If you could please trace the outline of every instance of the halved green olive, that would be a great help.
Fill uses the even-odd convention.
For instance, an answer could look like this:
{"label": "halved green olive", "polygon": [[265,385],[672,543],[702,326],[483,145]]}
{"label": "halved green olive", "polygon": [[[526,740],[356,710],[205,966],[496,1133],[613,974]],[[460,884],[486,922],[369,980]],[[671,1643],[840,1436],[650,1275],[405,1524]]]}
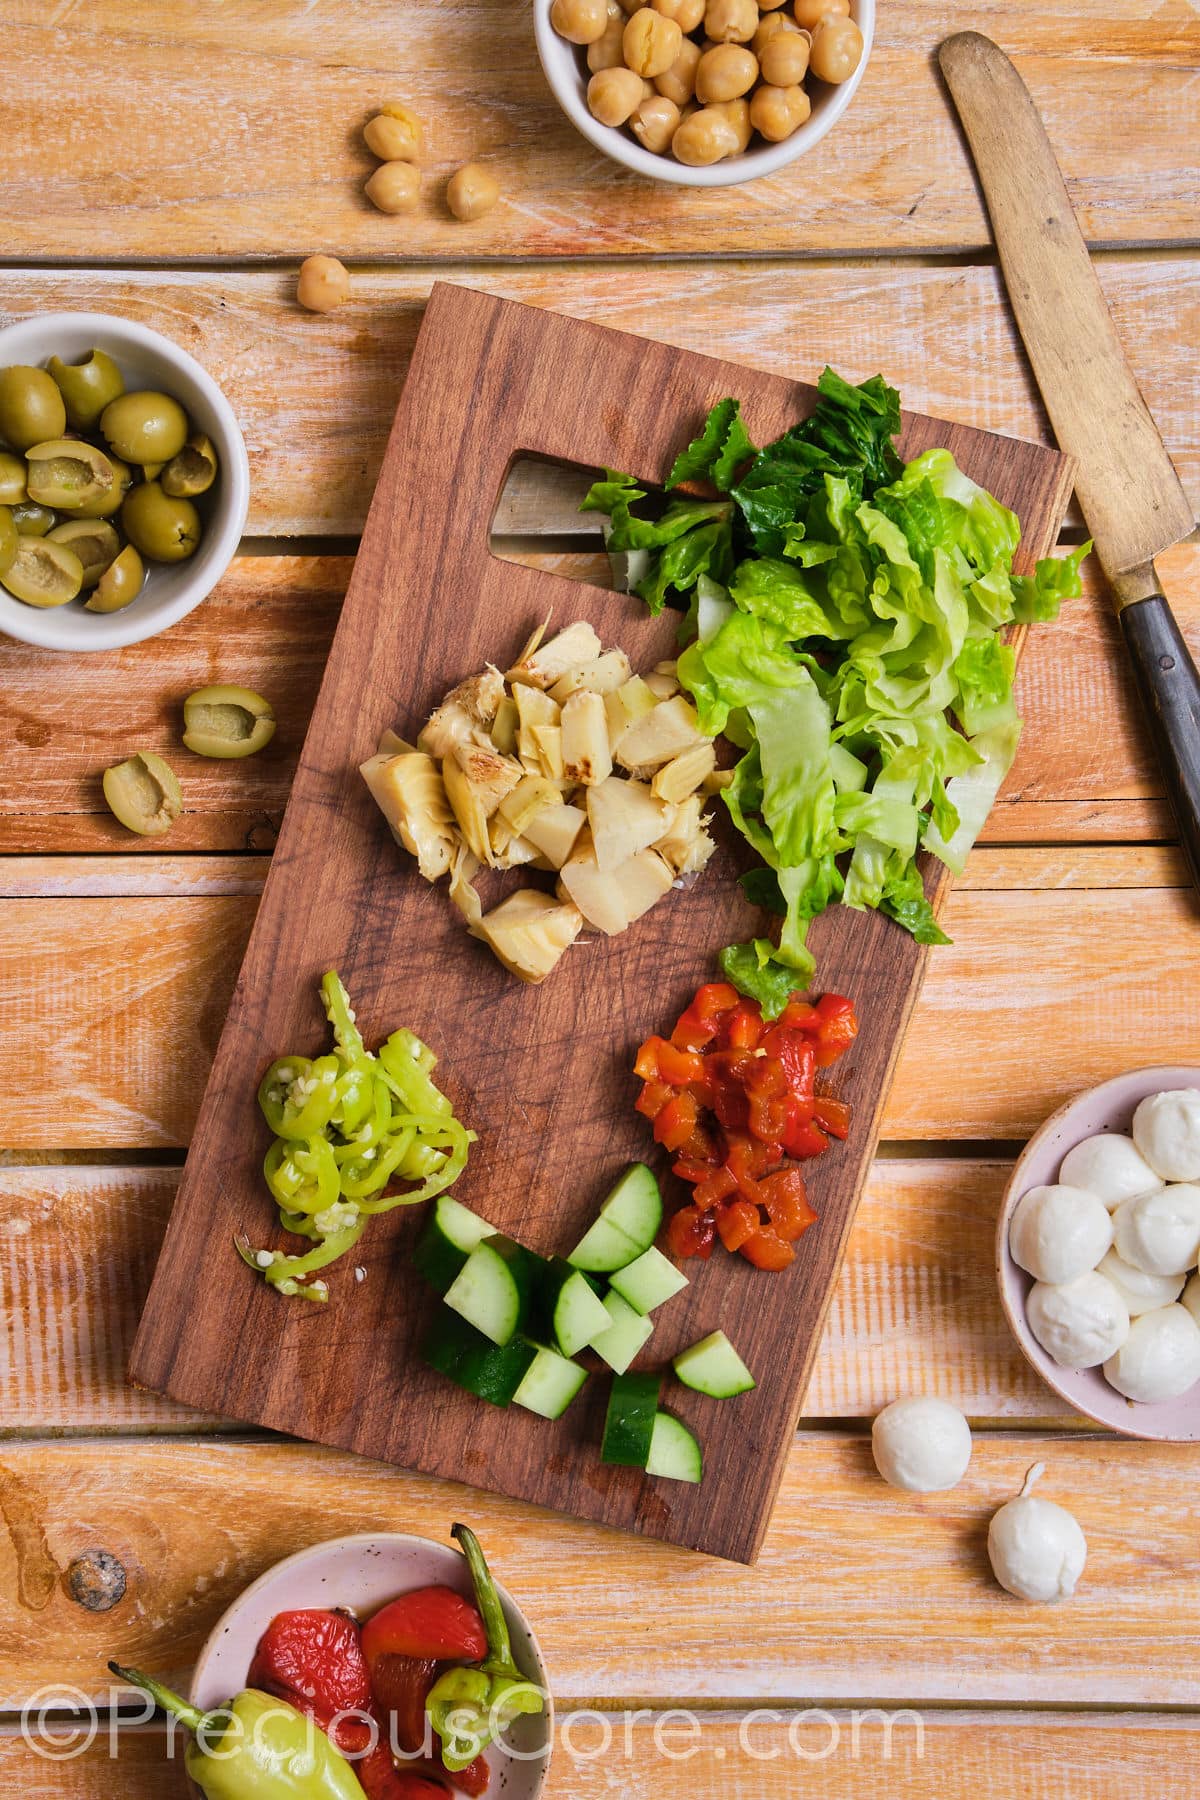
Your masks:
{"label": "halved green olive", "polygon": [[88,590],[95,586],[116,558],[121,549],[120,540],[114,526],[103,520],[92,521],[73,519],[55,527],[47,536],[46,541],[67,544],[79,558],[83,567],[83,587]]}
{"label": "halved green olive", "polygon": [[19,546],[19,535],[10,510],[7,506],[0,506],[0,576],[11,566]]}
{"label": "halved green olive", "polygon": [[45,609],[64,605],[78,596],[83,584],[83,567],[80,559],[68,546],[52,543],[46,538],[20,536],[15,557],[0,579],[4,587],[17,598],[33,606]]}
{"label": "halved green olive", "polygon": [[194,692],[184,701],[184,745],[196,754],[215,758],[230,759],[247,757],[262,749],[274,735],[276,723],[270,703],[254,691],[237,686],[213,685]]}
{"label": "halved green olive", "polygon": [[86,431],[95,425],[104,409],[125,391],[123,377],[115,362],[102,350],[93,348],[79,362],[67,363],[56,355],[48,362],[48,372],[61,392],[65,405],[67,421],[74,430]]}
{"label": "halved green olive", "polygon": [[30,500],[57,509],[72,511],[107,497],[116,485],[116,473],[107,455],[95,446],[78,439],[61,438],[30,447],[27,451],[27,489]]}
{"label": "halved green olive", "polygon": [[158,835],[168,830],[182,810],[182,795],[179,782],[168,764],[154,753],[142,752],[104,771],[102,786],[106,802],[116,818],[131,831],[141,835]]}
{"label": "halved green olive", "polygon": [[133,484],[133,473],[129,465],[110,452],[107,457],[114,471],[114,481],[112,487],[95,499],[73,509],[73,516],[79,519],[106,518],[116,513]]}
{"label": "halved green olive", "polygon": [[107,442],[120,457],[134,464],[166,463],[182,449],[188,437],[189,427],[186,411],[172,396],[156,391],[144,390],[125,394],[108,405],[101,416],[100,427]]}
{"label": "halved green olive", "polygon": [[121,610],[132,602],[140,592],[144,581],[144,566],[136,549],[131,545],[127,545],[104,572],[85,605],[87,610],[100,613],[108,613]]}
{"label": "halved green olive", "polygon": [[23,458],[9,453],[0,452],[0,504],[12,505],[27,499],[26,482],[26,466]]}
{"label": "halved green olive", "polygon": [[31,445],[61,436],[66,428],[66,413],[61,392],[46,370],[27,366],[13,366],[0,369],[0,438],[14,449],[23,451]]}
{"label": "halved green olive", "polygon": [[158,482],[150,482],[134,487],[127,496],[121,509],[121,522],[126,535],[142,555],[156,561],[171,563],[185,560],[193,554],[200,540],[201,522],[196,509],[188,499],[167,496]]}
{"label": "halved green olive", "polygon": [[11,510],[13,519],[21,536],[45,537],[56,522],[56,515],[51,509],[34,501],[26,499],[12,506]]}
{"label": "halved green olive", "polygon": [[205,434],[195,433],[189,439],[187,444],[168,464],[162,474],[161,480],[164,491],[169,495],[179,497],[193,497],[206,493],[212,486],[218,473],[218,457],[210,440]]}

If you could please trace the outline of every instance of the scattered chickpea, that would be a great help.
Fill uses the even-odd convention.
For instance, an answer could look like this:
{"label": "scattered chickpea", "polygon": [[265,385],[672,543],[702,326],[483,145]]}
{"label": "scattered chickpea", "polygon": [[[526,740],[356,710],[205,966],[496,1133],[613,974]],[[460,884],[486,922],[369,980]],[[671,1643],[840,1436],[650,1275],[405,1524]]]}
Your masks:
{"label": "scattered chickpea", "polygon": [[774,36],[781,32],[794,32],[799,29],[790,15],[777,12],[772,12],[763,17],[751,41],[751,47],[755,54],[761,57],[765,45]]}
{"label": "scattered chickpea", "polygon": [[813,31],[824,18],[830,15],[848,16],[850,8],[849,0],[794,0],[793,11],[796,23],[801,27]]}
{"label": "scattered chickpea", "polygon": [[694,97],[696,73],[701,54],[699,45],[689,38],[685,38],[682,43],[680,54],[667,70],[654,79],[654,85],[660,94],[682,107]]}
{"label": "scattered chickpea", "polygon": [[318,313],[327,313],[343,303],[349,295],[349,273],[338,258],[318,253],[305,259],[299,270],[296,295],[298,303],[307,310]]}
{"label": "scattered chickpea", "polygon": [[727,43],[717,45],[701,54],[696,73],[695,94],[702,104],[730,101],[748,92],[753,86],[758,76],[759,65],[752,52],[740,44]]}
{"label": "scattered chickpea", "polygon": [[586,60],[589,71],[593,73],[623,65],[623,35],[625,14],[618,0],[608,0],[606,25],[603,34],[586,47]]}
{"label": "scattered chickpea", "polygon": [[716,103],[716,109],[729,120],[737,136],[737,150],[743,153],[748,147],[753,130],[748,99],[744,97],[736,97],[730,100]]}
{"label": "scattered chickpea", "polygon": [[646,150],[661,154],[669,150],[674,135],[681,121],[680,108],[675,102],[660,93],[642,101],[633,113],[630,123],[634,135]]}
{"label": "scattered chickpea", "polygon": [[414,212],[419,204],[420,172],[412,163],[403,161],[389,161],[380,165],[365,184],[364,191],[375,207],[385,214],[402,214]]}
{"label": "scattered chickpea", "polygon": [[607,23],[607,0],[553,0],[550,16],[554,29],[567,40],[582,45],[590,44],[603,36]]}
{"label": "scattered chickpea", "polygon": [[748,104],[753,127],[769,142],[780,142],[791,136],[811,115],[811,101],[801,86],[781,87],[763,84],[756,91]]}
{"label": "scattered chickpea", "polygon": [[635,110],[647,97],[647,84],[642,77],[625,67],[605,69],[591,76],[587,90],[587,101],[590,112],[601,123],[614,128],[628,122]]}
{"label": "scattered chickpea", "polygon": [[379,112],[369,120],[364,128],[364,138],[368,148],[382,161],[415,161],[420,154],[422,142],[422,128],[417,115],[401,102],[385,102]]}
{"label": "scattered chickpea", "polygon": [[705,30],[709,39],[716,43],[740,42],[748,43],[758,27],[760,16],[756,0],[708,0],[704,17]]}
{"label": "scattered chickpea", "polygon": [[654,78],[668,70],[680,55],[683,43],[683,34],[679,24],[646,6],[632,15],[626,24],[623,35],[623,49],[626,65],[644,78]]}
{"label": "scattered chickpea", "polygon": [[491,211],[500,198],[499,185],[489,171],[478,164],[471,163],[463,166],[451,176],[447,186],[446,199],[450,210],[457,219],[466,222],[475,221]]}
{"label": "scattered chickpea", "polygon": [[850,78],[861,62],[865,42],[856,23],[847,17],[832,16],[821,20],[814,33],[810,56],[811,71],[819,80],[838,85]]}
{"label": "scattered chickpea", "polygon": [[696,111],[682,121],[672,140],[672,151],[678,160],[688,166],[709,166],[736,152],[738,147],[738,140],[734,125],[715,107],[706,107]]}
{"label": "scattered chickpea", "polygon": [[777,32],[764,46],[760,60],[763,82],[769,85],[785,88],[802,83],[808,70],[811,42],[811,38],[806,30]]}
{"label": "scattered chickpea", "polygon": [[689,33],[696,29],[704,20],[707,0],[649,0],[654,10],[678,23],[683,33]]}

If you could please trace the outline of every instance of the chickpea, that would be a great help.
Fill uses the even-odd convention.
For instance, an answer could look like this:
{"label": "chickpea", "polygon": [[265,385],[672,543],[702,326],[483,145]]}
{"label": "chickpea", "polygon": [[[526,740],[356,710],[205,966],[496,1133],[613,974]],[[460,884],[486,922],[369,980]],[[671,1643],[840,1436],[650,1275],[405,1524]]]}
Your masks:
{"label": "chickpea", "polygon": [[760,13],[770,14],[776,9],[786,4],[786,0],[757,0]]}
{"label": "chickpea", "polygon": [[719,45],[701,55],[696,73],[696,95],[702,104],[729,101],[749,92],[758,77],[758,63],[752,52],[740,45],[730,43]]}
{"label": "chickpea", "polygon": [[706,0],[650,0],[650,5],[663,16],[674,20],[685,34],[694,31],[704,20]]}
{"label": "chickpea", "polygon": [[649,151],[663,155],[670,147],[672,138],[681,120],[680,108],[672,101],[656,93],[642,101],[635,110],[630,120],[631,129],[635,138]]}
{"label": "chickpea", "polygon": [[385,102],[380,111],[364,126],[364,138],[370,151],[383,161],[415,161],[420,154],[422,143],[422,128],[417,115],[402,102]]}
{"label": "chickpea", "polygon": [[748,99],[744,97],[737,97],[730,100],[716,104],[716,109],[729,120],[737,135],[739,152],[744,152],[748,147],[753,130]]}
{"label": "chickpea", "polygon": [[813,36],[810,58],[811,71],[818,79],[831,84],[839,84],[850,78],[860,65],[865,41],[856,23],[852,19],[835,16],[821,20]]}
{"label": "chickpea", "polygon": [[764,46],[774,36],[782,32],[794,32],[799,29],[789,15],[776,12],[772,12],[763,17],[751,41],[751,49],[761,58]]}
{"label": "chickpea", "polygon": [[790,136],[810,117],[811,101],[802,87],[793,85],[784,87],[762,84],[754,93],[749,104],[750,117],[754,127],[764,139],[770,142],[780,142]]}
{"label": "chickpea", "polygon": [[671,66],[654,80],[654,85],[659,93],[681,107],[692,99],[695,89],[696,70],[701,56],[700,47],[689,37],[682,40],[680,53]]}
{"label": "chickpea", "polygon": [[450,177],[446,192],[447,205],[454,216],[461,221],[472,222],[482,217],[493,209],[500,197],[500,187],[490,172],[479,164],[470,163],[460,168]]}
{"label": "chickpea", "polygon": [[850,9],[849,0],[794,0],[793,10],[796,23],[801,27],[813,31],[825,17],[832,15],[848,16]]}
{"label": "chickpea", "polygon": [[623,65],[623,47],[622,43],[625,15],[618,0],[608,0],[606,27],[604,33],[587,47],[586,58],[588,69],[593,73]]}
{"label": "chickpea", "polygon": [[638,75],[626,67],[605,69],[592,75],[587,87],[587,101],[590,112],[602,124],[616,128],[626,123],[646,97],[647,83]]}
{"label": "chickpea", "polygon": [[584,45],[594,42],[603,35],[607,25],[607,0],[553,0],[550,13],[551,23],[560,36],[574,43]]}
{"label": "chickpea", "polygon": [[748,44],[759,24],[759,13],[756,0],[708,0],[704,20],[707,36],[715,43],[739,42]]}
{"label": "chickpea", "polygon": [[634,14],[626,24],[623,35],[623,49],[626,65],[644,78],[653,78],[666,72],[680,55],[683,43],[683,33],[678,23],[649,8],[643,8]]}
{"label": "chickpea", "polygon": [[403,161],[389,161],[380,165],[365,184],[364,191],[377,209],[386,214],[402,214],[416,211],[419,201],[420,177],[418,169],[411,163]]}
{"label": "chickpea", "polygon": [[783,88],[802,83],[808,70],[811,44],[811,38],[806,30],[780,31],[764,46],[760,62],[762,78],[765,83]]}
{"label": "chickpea", "polygon": [[338,258],[317,253],[305,259],[299,270],[296,294],[298,303],[305,309],[319,313],[328,313],[347,300],[350,284],[349,273]]}
{"label": "chickpea", "polygon": [[738,138],[735,128],[728,118],[714,106],[697,110],[682,121],[672,140],[672,150],[677,159],[688,166],[709,166],[736,152],[738,148]]}
{"label": "chickpea", "polygon": [[640,9],[647,4],[647,0],[619,0],[623,13],[627,16],[632,14]]}

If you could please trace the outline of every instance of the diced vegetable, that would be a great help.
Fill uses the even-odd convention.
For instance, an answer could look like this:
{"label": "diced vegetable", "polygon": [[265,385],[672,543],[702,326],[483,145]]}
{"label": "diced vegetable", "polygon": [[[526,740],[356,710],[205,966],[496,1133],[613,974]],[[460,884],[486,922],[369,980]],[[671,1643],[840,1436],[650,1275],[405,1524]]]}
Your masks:
{"label": "diced vegetable", "polygon": [[606,694],[623,685],[631,676],[631,668],[628,657],[622,650],[615,648],[605,652],[594,660],[569,671],[557,681],[551,691],[552,697],[562,703],[573,693],[582,689],[595,693]]}
{"label": "diced vegetable", "polygon": [[539,1286],[539,1313],[558,1348],[564,1356],[571,1357],[592,1343],[597,1336],[607,1330],[610,1322],[602,1302],[590,1286],[584,1272],[556,1257],[542,1271]]}
{"label": "diced vegetable", "polygon": [[704,735],[699,731],[696,709],[683,695],[677,695],[662,702],[645,714],[622,735],[614,760],[629,770],[655,769],[704,742]]}
{"label": "diced vegetable", "polygon": [[703,1469],[700,1445],[694,1434],[673,1415],[660,1410],[656,1415],[652,1429],[650,1446],[645,1465],[647,1473],[653,1476],[695,1483],[701,1482]]}
{"label": "diced vegetable", "polygon": [[587,814],[596,864],[602,871],[611,871],[662,837],[670,822],[669,807],[653,795],[649,786],[639,781],[611,776],[587,790]]}
{"label": "diced vegetable", "polygon": [[582,834],[561,872],[560,885],[588,922],[608,935],[617,935],[652,907],[673,886],[674,872],[653,849],[643,850],[611,869],[599,869],[589,833]]}
{"label": "diced vegetable", "polygon": [[506,968],[528,983],[537,984],[546,978],[567,948],[574,942],[583,926],[583,919],[577,908],[537,889],[519,889],[481,919],[476,929]]}
{"label": "diced vegetable", "polygon": [[398,841],[417,859],[419,871],[429,881],[437,880],[449,868],[454,845],[454,818],[437,764],[428,756],[414,752],[399,755],[377,754],[361,765],[360,771]]}
{"label": "diced vegetable", "polygon": [[486,1335],[453,1313],[440,1308],[421,1347],[421,1355],[427,1364],[476,1396],[498,1406],[505,1407],[515,1398],[537,1355],[535,1346],[516,1336],[500,1347]]}
{"label": "diced vegetable", "polygon": [[632,1163],[625,1169],[601,1204],[600,1218],[623,1233],[635,1248],[626,1261],[631,1261],[652,1245],[662,1224],[663,1206],[660,1186],[652,1170],[645,1163]]}
{"label": "diced vegetable", "polygon": [[451,755],[455,749],[471,745],[485,747],[491,742],[491,730],[504,694],[504,683],[499,671],[490,666],[480,674],[469,678],[452,689],[424,726],[418,737],[418,749],[433,757],[441,759]]}
{"label": "diced vegetable", "polygon": [[673,1365],[678,1379],[685,1385],[705,1395],[716,1398],[731,1397],[754,1388],[756,1384],[749,1370],[724,1332],[718,1329],[674,1357]]}
{"label": "diced vegetable", "polygon": [[602,1214],[592,1225],[569,1258],[573,1265],[587,1272],[606,1273],[624,1266],[638,1255],[638,1248],[631,1238]]}
{"label": "diced vegetable", "polygon": [[606,780],[612,770],[612,759],[609,746],[606,711],[603,695],[580,689],[566,701],[562,709],[562,741],[563,777],[571,782],[590,788]]}
{"label": "diced vegetable", "polygon": [[546,807],[529,819],[524,828],[524,838],[556,870],[560,870],[571,854],[586,822],[586,815],[582,809],[572,804],[561,804],[556,807]]}
{"label": "diced vegetable", "polygon": [[439,1293],[444,1294],[463,1269],[471,1251],[483,1240],[495,1234],[494,1228],[451,1195],[445,1194],[438,1197],[413,1252],[413,1261],[419,1273]]}
{"label": "diced vegetable", "polygon": [[605,1295],[602,1305],[609,1321],[607,1329],[593,1337],[591,1348],[616,1372],[623,1375],[654,1331],[653,1321],[635,1309],[614,1290]]}
{"label": "diced vegetable", "polygon": [[539,1345],[532,1363],[512,1397],[515,1403],[547,1419],[556,1419],[562,1416],[587,1379],[587,1371],[552,1348]]}
{"label": "diced vegetable", "polygon": [[656,1247],[652,1246],[633,1262],[612,1274],[611,1288],[641,1314],[648,1314],[688,1286],[688,1279]]}
{"label": "diced vegetable", "polygon": [[643,678],[635,676],[604,698],[611,754],[616,757],[626,734],[638,721],[654,710],[658,700]]}
{"label": "diced vegetable", "polygon": [[661,1386],[661,1376],[653,1373],[625,1373],[614,1376],[607,1411],[601,1454],[602,1462],[644,1469],[650,1454]]}
{"label": "diced vegetable", "polygon": [[572,670],[594,662],[601,654],[602,646],[592,626],[584,621],[577,621],[553,638],[527,649],[508,672],[508,679],[515,684],[528,684],[541,689],[547,688]]}
{"label": "diced vegetable", "polygon": [[505,1346],[524,1325],[529,1315],[534,1284],[541,1259],[511,1239],[498,1234],[481,1242],[470,1254],[464,1267],[444,1296],[445,1304],[498,1346]]}
{"label": "diced vegetable", "polygon": [[659,767],[653,778],[652,791],[655,796],[672,805],[679,805],[699,788],[715,768],[715,747],[710,740],[695,745]]}

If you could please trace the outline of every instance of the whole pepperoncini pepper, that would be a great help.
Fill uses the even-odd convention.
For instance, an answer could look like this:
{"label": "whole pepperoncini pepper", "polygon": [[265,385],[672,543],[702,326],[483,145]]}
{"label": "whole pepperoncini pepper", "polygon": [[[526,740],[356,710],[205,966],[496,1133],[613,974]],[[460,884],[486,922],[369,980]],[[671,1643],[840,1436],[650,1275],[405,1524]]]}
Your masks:
{"label": "whole pepperoncini pepper", "polygon": [[365,1800],[364,1791],[350,1765],[322,1731],[283,1699],[249,1688],[226,1704],[206,1714],[146,1674],[109,1663],[113,1675],[142,1689],[193,1734],[185,1756],[186,1772],[209,1800]]}
{"label": "whole pepperoncini pepper", "polygon": [[460,1543],[467,1560],[487,1637],[488,1653],[479,1665],[451,1667],[438,1680],[427,1695],[426,1708],[432,1724],[442,1743],[441,1759],[451,1773],[466,1769],[519,1714],[540,1714],[544,1708],[543,1692],[523,1674],[513,1661],[509,1631],[499,1595],[475,1533],[457,1522],[450,1533]]}

